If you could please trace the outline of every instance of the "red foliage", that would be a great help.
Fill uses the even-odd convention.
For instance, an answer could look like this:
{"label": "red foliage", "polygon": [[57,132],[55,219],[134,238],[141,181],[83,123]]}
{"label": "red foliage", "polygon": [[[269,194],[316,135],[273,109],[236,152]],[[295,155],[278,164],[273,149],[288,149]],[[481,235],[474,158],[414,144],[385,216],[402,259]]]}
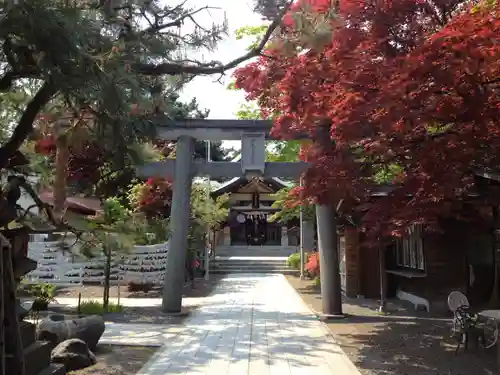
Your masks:
{"label": "red foliage", "polygon": [[[86,184],[95,184],[100,180],[101,176],[99,168],[103,166],[104,162],[104,152],[96,143],[88,141],[81,141],[83,142],[75,147],[70,147],[70,157],[68,167],[68,181],[77,181]],[[35,147],[35,152],[44,155],[54,157],[57,150],[55,139],[53,136],[47,136],[37,140]]]}
{"label": "red foliage", "polygon": [[35,145],[35,152],[40,154],[47,155],[54,154],[56,150],[55,138],[51,137],[46,137],[37,141]]}
{"label": "red foliage", "polygon": [[[82,187],[94,186],[103,178],[102,169],[106,160],[106,152],[97,142],[87,141],[83,141],[74,147],[70,147],[70,157],[68,165],[68,182],[76,182]],[[158,211],[160,213],[164,213],[169,212],[170,201],[171,197],[171,182],[167,180],[150,178],[145,182],[146,186],[142,193],[141,202],[142,208],[148,212]],[[57,150],[55,140],[53,136],[45,136],[37,141],[35,147],[35,152],[54,158]],[[170,154],[172,147],[164,141],[160,141],[157,146],[161,147],[165,154]],[[122,186],[122,182],[119,178],[114,181],[114,185],[110,188],[118,190],[117,184]],[[127,186],[130,182],[130,176],[125,175],[123,179],[123,186]]]}
{"label": "red foliage", "polygon": [[68,166],[68,181],[76,181],[83,182],[90,185],[95,185],[102,177],[100,168],[104,165],[105,159],[104,150],[95,143],[93,142],[85,141],[76,148],[74,147],[70,149],[71,155]]}
{"label": "red foliage", "polygon": [[304,267],[309,276],[314,278],[315,277],[319,276],[320,269],[319,262],[319,254],[318,252],[314,252],[309,255],[307,262]]}
{"label": "red foliage", "polygon": [[168,216],[170,210],[172,195],[172,183],[166,179],[154,178],[148,178],[140,192],[139,203],[139,208],[145,212],[156,215],[157,214]]}
{"label": "red foliage", "polygon": [[[456,213],[455,199],[466,194],[472,185],[474,168],[495,168],[499,165],[500,129],[498,122],[500,103],[498,72],[500,64],[500,13],[497,2],[486,2],[472,9],[465,0],[398,0],[370,2],[359,0],[340,0],[338,12],[341,21],[332,32],[331,42],[319,50],[312,48],[301,53],[292,54],[281,49],[279,42],[260,59],[236,71],[236,86],[245,90],[249,99],[257,99],[264,115],[279,112],[273,131],[283,137],[301,132],[315,137],[319,121],[330,124],[330,142],[322,148],[309,146],[304,155],[313,165],[306,175],[305,194],[319,201],[335,202],[341,199],[348,202],[366,202],[374,186],[372,177],[380,168],[396,164],[403,170],[392,179],[398,183],[389,197],[362,204],[364,227],[373,239],[399,233],[410,224],[417,222],[434,225],[440,215]],[[324,2],[315,3],[316,11],[325,12]]]}

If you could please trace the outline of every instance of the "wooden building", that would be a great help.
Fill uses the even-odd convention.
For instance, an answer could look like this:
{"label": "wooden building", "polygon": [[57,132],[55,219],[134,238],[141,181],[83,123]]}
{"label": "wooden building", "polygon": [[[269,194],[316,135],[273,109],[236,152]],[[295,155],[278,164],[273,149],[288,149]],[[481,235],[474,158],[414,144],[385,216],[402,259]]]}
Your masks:
{"label": "wooden building", "polygon": [[216,235],[216,246],[299,246],[299,220],[283,224],[279,222],[269,221],[270,216],[279,210],[272,207],[275,200],[275,193],[281,189],[291,186],[286,182],[277,178],[250,178],[241,177],[230,180],[211,192],[212,198],[228,193],[230,205],[230,211],[222,229]]}
{"label": "wooden building", "polygon": [[[425,233],[417,226],[413,227],[405,237],[394,241],[391,245],[384,248],[381,263],[378,250],[363,247],[362,234],[355,228],[347,226],[339,231],[339,247],[341,278],[345,294],[350,297],[380,298],[382,281],[384,285],[385,297],[403,299],[435,312],[447,312],[446,300],[450,291],[459,290],[466,294],[473,306],[479,306],[487,304],[491,298],[495,282],[499,281],[495,276],[495,264],[499,262],[500,258],[496,253],[500,243],[494,236],[500,226],[495,224],[494,212],[495,206],[486,206],[483,213],[484,221],[480,226],[472,221],[461,221],[451,218],[442,217],[439,232]],[[490,194],[500,196],[500,177],[478,177],[476,187],[488,180]],[[480,188],[481,194],[471,194],[471,201],[485,196],[487,190]]]}

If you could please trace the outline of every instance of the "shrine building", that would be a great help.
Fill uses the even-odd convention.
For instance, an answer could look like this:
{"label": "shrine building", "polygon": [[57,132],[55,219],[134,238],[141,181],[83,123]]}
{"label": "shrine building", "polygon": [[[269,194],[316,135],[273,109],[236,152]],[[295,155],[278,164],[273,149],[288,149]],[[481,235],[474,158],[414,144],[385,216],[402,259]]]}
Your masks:
{"label": "shrine building", "polygon": [[281,223],[277,221],[270,221],[270,216],[280,210],[272,207],[276,199],[274,194],[285,187],[290,187],[290,184],[278,178],[252,178],[238,177],[228,181],[211,192],[212,198],[216,198],[224,194],[228,194],[230,207],[228,216],[221,229],[216,233],[215,240],[216,247],[240,246],[293,247],[299,248],[299,223],[298,219],[285,223]]}

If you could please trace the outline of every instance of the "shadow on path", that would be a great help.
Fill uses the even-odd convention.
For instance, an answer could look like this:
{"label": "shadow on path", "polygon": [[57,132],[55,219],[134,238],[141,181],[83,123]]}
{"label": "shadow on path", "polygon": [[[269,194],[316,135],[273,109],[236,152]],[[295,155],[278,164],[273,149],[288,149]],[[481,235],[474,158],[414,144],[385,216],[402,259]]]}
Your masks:
{"label": "shadow on path", "polygon": [[[454,355],[456,340],[450,337],[451,329],[450,319],[421,312],[416,312],[395,303],[389,306],[391,311],[384,316],[377,312],[378,301],[358,299],[345,299],[343,305],[344,312],[350,315],[344,320],[327,322],[327,326],[341,346],[362,374],[371,375],[487,375],[496,374],[496,353],[494,349],[485,350],[481,348],[476,349],[472,342],[467,353],[459,352],[458,356]],[[288,277],[290,282],[297,290],[305,302],[315,310],[321,310],[321,299],[318,291],[311,287],[311,282]]]}

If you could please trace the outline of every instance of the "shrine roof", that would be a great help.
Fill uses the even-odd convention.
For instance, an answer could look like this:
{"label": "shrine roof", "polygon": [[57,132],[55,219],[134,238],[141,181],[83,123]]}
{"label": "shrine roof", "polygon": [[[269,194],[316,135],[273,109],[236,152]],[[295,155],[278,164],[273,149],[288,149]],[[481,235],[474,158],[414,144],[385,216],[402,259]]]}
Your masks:
{"label": "shrine roof", "polygon": [[[243,176],[234,178],[223,183],[218,187],[211,192],[211,196],[218,196],[224,194],[233,192],[244,185],[248,183],[250,180]],[[263,178],[261,179],[263,183],[271,185],[276,191],[286,187],[292,187],[293,184],[276,177],[269,178]]]}

